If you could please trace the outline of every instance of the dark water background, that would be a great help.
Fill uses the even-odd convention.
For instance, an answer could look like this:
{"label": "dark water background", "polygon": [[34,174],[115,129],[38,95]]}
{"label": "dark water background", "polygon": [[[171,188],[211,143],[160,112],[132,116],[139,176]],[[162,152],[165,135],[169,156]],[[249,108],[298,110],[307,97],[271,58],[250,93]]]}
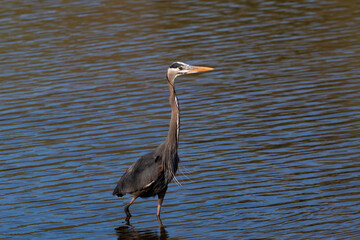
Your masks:
{"label": "dark water background", "polygon": [[[206,239],[360,239],[360,227],[360,3],[354,0],[284,1],[222,1],[218,0],[150,1],[94,1],[28,1],[2,0],[0,13],[0,239],[11,239]],[[177,78],[177,88],[182,116],[180,152],[181,163],[178,178],[182,185],[170,184],[161,214],[166,231],[160,231],[155,215],[157,199],[139,200],[131,207],[133,229],[113,230],[123,224],[123,207],[130,197],[116,198],[111,195],[113,187],[124,171],[133,161],[163,141],[167,132],[170,113],[165,75],[167,66],[177,60],[192,64],[215,67],[216,71]]]}

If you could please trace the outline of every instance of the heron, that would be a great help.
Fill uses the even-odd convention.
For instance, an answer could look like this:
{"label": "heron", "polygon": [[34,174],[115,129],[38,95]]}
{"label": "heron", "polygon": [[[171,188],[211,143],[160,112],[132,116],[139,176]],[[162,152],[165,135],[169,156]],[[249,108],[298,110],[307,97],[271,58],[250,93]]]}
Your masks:
{"label": "heron", "polygon": [[156,216],[161,226],[160,211],[169,184],[177,172],[179,160],[178,151],[180,124],[180,116],[178,99],[175,90],[175,78],[182,75],[195,73],[213,70],[213,68],[200,66],[194,66],[181,62],[174,62],[168,68],[166,77],[170,94],[169,100],[171,108],[171,116],[168,133],[166,139],[157,148],[141,157],[127,169],[118,182],[112,194],[121,197],[127,193],[134,195],[130,201],[124,208],[126,216],[125,220],[128,225],[131,215],[129,209],[130,207],[138,197],[146,198],[158,195],[158,200]]}

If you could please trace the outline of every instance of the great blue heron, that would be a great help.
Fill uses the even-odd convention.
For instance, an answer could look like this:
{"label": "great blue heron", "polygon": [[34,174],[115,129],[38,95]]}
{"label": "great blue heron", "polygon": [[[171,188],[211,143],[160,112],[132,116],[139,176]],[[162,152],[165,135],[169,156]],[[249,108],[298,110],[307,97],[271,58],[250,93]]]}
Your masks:
{"label": "great blue heron", "polygon": [[173,179],[178,168],[179,157],[178,157],[179,127],[180,121],[179,106],[174,86],[176,77],[182,75],[206,71],[213,70],[213,68],[197,66],[191,66],[182,62],[174,62],[168,69],[167,74],[167,78],[170,95],[169,101],[171,108],[171,119],[167,137],[165,141],[159,145],[156,149],[141,157],[127,169],[117,184],[112,194],[121,197],[127,193],[133,194],[131,201],[125,206],[124,210],[126,214],[126,221],[128,225],[131,216],[129,209],[130,205],[139,197],[145,198],[158,195],[157,217],[161,226],[160,211],[169,182]]}

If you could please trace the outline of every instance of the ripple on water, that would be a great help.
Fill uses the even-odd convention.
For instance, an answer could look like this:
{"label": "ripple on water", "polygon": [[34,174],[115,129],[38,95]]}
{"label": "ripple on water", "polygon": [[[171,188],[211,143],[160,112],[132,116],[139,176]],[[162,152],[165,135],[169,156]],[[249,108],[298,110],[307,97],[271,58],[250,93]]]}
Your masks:
{"label": "ripple on water", "polygon": [[[23,4],[8,0],[3,2],[0,13],[2,24],[0,87],[0,182],[1,238],[85,238],[108,239],[116,237],[129,238],[135,235],[180,239],[231,238],[358,238],[360,188],[359,181],[359,102],[357,21],[358,11],[353,2],[302,2],[284,3],[272,2],[242,3],[190,1],[180,7],[176,2],[107,2],[35,3]],[[130,232],[123,227],[116,232],[114,228],[123,224],[122,206],[130,199],[112,197],[111,192],[124,170],[137,158],[153,148],[165,138],[170,117],[165,72],[167,64],[177,60],[215,67],[216,71],[179,78],[176,85],[181,108],[180,169],[177,178],[181,184],[171,183],[164,204],[162,217],[167,231],[159,231],[155,217],[156,199],[139,199],[132,207],[134,229]]]}

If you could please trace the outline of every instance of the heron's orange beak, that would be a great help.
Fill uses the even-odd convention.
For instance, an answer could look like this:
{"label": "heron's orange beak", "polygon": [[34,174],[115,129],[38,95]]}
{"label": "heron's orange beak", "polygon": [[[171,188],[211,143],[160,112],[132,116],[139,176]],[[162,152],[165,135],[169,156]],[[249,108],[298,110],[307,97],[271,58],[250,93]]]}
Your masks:
{"label": "heron's orange beak", "polygon": [[199,72],[208,71],[214,70],[215,69],[210,67],[196,66],[189,66],[188,73],[195,73]]}

